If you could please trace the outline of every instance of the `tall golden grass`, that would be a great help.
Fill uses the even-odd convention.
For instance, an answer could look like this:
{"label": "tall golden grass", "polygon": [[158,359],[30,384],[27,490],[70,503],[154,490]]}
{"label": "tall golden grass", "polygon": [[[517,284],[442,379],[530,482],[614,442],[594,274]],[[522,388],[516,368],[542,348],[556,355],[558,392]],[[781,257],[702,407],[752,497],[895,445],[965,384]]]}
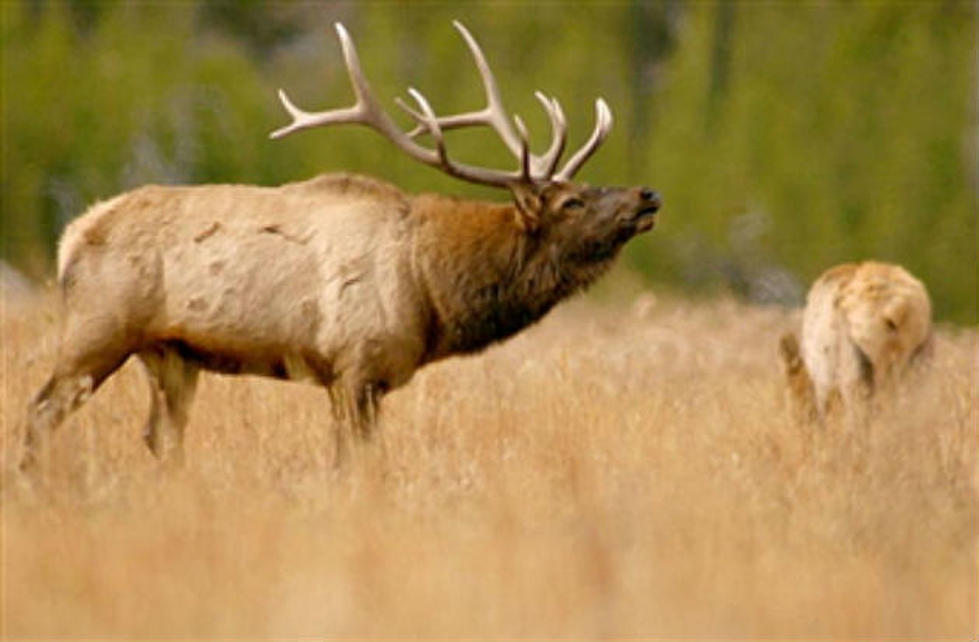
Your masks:
{"label": "tall golden grass", "polygon": [[776,347],[778,334],[798,323],[798,313],[721,301],[664,300],[633,308],[574,301],[522,335],[482,354],[431,366],[385,401],[382,441],[341,474],[331,472],[331,422],[326,393],[313,387],[249,378],[204,377],[188,428],[187,461],[180,471],[156,464],[139,438],[149,401],[142,373],[130,362],[57,432],[45,468],[28,484],[15,470],[23,408],[52,365],[57,311],[51,300],[7,308],[2,319],[2,636],[9,638],[597,637],[976,638],[978,390],[977,331],[940,328],[932,367],[865,428],[798,425],[785,403]]}

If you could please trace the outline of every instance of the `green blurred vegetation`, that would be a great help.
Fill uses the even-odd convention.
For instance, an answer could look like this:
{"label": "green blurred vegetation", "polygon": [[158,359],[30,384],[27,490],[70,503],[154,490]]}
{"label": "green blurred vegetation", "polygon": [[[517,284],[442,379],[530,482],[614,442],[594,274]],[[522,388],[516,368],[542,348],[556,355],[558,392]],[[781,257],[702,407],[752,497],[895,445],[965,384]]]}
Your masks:
{"label": "green blurred vegetation", "polygon": [[[313,110],[346,105],[351,95],[331,23],[342,20],[354,37],[374,89],[394,114],[393,98],[410,85],[420,88],[441,113],[471,108],[483,101],[475,70],[450,21],[458,16],[474,31],[491,61],[510,109],[525,116],[538,146],[546,144],[547,124],[532,94],[537,87],[561,99],[571,126],[571,145],[579,144],[593,127],[593,98],[604,95],[617,118],[611,138],[578,177],[591,183],[648,184],[662,191],[666,204],[658,230],[629,244],[624,260],[652,282],[693,291],[728,289],[755,301],[797,302],[813,277],[838,262],[870,258],[899,262],[924,279],[934,297],[937,317],[971,324],[977,321],[977,105],[975,7],[973,2],[647,3],[386,2],[313,4],[215,0],[152,3],[83,1],[68,3],[2,2],[2,257],[37,278],[50,274],[56,238],[65,223],[95,201],[147,182],[186,183],[225,182],[275,184],[341,169],[375,174],[412,191],[431,190],[498,199],[504,195],[451,180],[398,154],[376,134],[360,127],[320,130],[270,142],[266,134],[287,121],[274,90],[285,86],[297,104]],[[488,133],[459,132],[449,142],[455,156],[491,165],[513,162]]]}

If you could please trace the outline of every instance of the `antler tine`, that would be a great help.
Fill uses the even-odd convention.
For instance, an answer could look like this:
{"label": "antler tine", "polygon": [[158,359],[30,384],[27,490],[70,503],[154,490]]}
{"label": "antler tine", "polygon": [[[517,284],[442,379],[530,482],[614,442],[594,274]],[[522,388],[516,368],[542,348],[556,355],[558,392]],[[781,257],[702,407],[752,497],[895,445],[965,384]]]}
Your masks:
{"label": "antler tine", "polygon": [[417,111],[408,106],[399,96],[394,100],[397,104],[419,122],[419,127],[423,127],[425,131],[428,131],[434,140],[441,164],[445,167],[451,166],[451,162],[448,158],[445,146],[444,136],[436,115],[424,95],[413,87],[409,87],[407,91],[419,106],[421,111]]}
{"label": "antler tine", "polygon": [[[349,35],[340,22],[334,24],[340,42],[348,73],[356,99],[355,103],[352,107],[319,112],[307,112],[297,107],[288,97],[284,90],[280,89],[278,95],[285,109],[293,119],[292,123],[271,133],[269,138],[278,139],[296,131],[328,124],[354,123],[363,122],[381,130],[382,122],[367,123],[366,118],[384,116],[373,105],[372,93],[364,78],[356,50]],[[388,123],[388,128],[393,127],[393,123]]]}
{"label": "antler tine", "polygon": [[511,126],[505,112],[497,83],[490,67],[483,53],[476,40],[464,25],[459,20],[453,20],[453,24],[465,41],[474,59],[482,81],[488,104],[482,110],[446,117],[442,119],[440,123],[443,128],[485,123],[490,125],[497,131],[507,148],[517,157],[521,151],[521,144],[518,136]]}
{"label": "antler tine", "polygon": [[358,103],[373,104],[373,95],[363,74],[358,54],[351,38],[343,24],[338,22],[334,25],[340,42],[349,77]]}
{"label": "antler tine", "polygon": [[[408,114],[418,124],[410,131],[405,135],[411,139],[422,133],[431,132],[431,128],[429,125],[429,118],[427,113],[421,112],[408,105],[401,97],[395,97],[395,101],[396,105]],[[422,94],[410,86],[407,91],[418,102],[418,98],[414,96],[414,93]],[[441,126],[438,127],[440,134],[442,130]],[[428,104],[426,99],[424,104]],[[438,120],[436,116],[435,120]]]}
{"label": "antler tine", "polygon": [[611,111],[604,99],[598,98],[595,103],[596,113],[596,125],[591,136],[586,142],[567,162],[555,177],[556,180],[563,181],[570,180],[585,162],[597,149],[606,138],[611,128],[613,120]]}
{"label": "antler tine", "polygon": [[521,152],[520,156],[521,162],[521,181],[529,182],[533,180],[531,173],[531,155],[529,149],[529,138],[527,129],[521,118],[517,115],[514,115],[514,122],[521,141]]}
{"label": "antler tine", "polygon": [[551,122],[552,134],[552,142],[547,151],[540,157],[535,159],[540,169],[537,176],[545,181],[553,175],[566,143],[567,126],[562,108],[556,98],[549,98],[538,90],[535,95],[546,111]]}
{"label": "antler tine", "polygon": [[315,113],[307,112],[295,106],[284,90],[280,88],[277,93],[280,101],[293,120],[290,124],[274,131],[269,136],[273,139],[278,139],[296,131],[318,126],[328,122],[332,123],[357,122],[362,113],[358,105],[349,108],[332,110],[328,121],[324,117],[325,113]]}
{"label": "antler tine", "polygon": [[[466,43],[472,55],[481,79],[487,103],[482,109],[437,118],[440,126],[444,130],[476,125],[488,125],[496,131],[505,145],[515,157],[521,154],[521,144],[518,133],[512,128],[506,115],[498,85],[483,52],[474,37],[460,21],[454,19],[453,24]],[[406,134],[410,138],[414,138],[428,130],[423,126],[419,125]]]}

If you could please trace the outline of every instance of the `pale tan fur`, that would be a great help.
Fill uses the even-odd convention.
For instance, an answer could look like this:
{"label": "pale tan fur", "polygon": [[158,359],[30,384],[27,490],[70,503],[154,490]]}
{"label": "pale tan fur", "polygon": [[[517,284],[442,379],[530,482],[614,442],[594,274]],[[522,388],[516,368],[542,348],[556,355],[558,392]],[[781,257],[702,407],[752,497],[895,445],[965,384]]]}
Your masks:
{"label": "pale tan fur", "polygon": [[923,284],[900,266],[871,261],[836,266],[822,274],[814,283],[808,294],[802,322],[801,345],[792,334],[783,337],[780,349],[790,387],[796,399],[815,416],[826,416],[837,403],[854,412],[863,412],[868,399],[893,387],[916,358],[928,352],[932,335],[930,299]]}
{"label": "pale tan fur", "polygon": [[310,380],[327,388],[341,428],[336,431],[337,458],[342,458],[347,433],[367,437],[382,393],[406,383],[418,367],[453,354],[476,351],[523,328],[602,273],[628,237],[651,227],[659,196],[646,188],[600,189],[561,183],[514,188],[522,205],[466,201],[434,194],[413,196],[371,177],[337,173],[274,188],[237,185],[143,187],[96,205],[67,228],[58,252],[59,278],[64,304],[64,328],[53,376],[29,406],[24,466],[35,460],[38,443],[132,354],[140,358],[150,381],[151,407],[144,438],[154,454],[178,453],[199,370]]}

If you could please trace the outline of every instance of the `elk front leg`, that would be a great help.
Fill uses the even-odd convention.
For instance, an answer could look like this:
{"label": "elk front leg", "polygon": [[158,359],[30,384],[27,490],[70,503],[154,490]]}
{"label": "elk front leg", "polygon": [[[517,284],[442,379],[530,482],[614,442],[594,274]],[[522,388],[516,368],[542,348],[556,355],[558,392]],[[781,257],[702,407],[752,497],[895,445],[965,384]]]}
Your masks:
{"label": "elk front leg", "polygon": [[188,419],[189,409],[195,393],[199,370],[196,365],[182,358],[172,348],[163,348],[141,351],[138,355],[147,374],[151,396],[150,412],[144,431],[144,440],[152,453],[158,458],[172,460],[178,463],[182,461],[184,429]]}
{"label": "elk front leg", "polygon": [[334,417],[336,425],[334,429],[335,447],[334,467],[339,468],[345,465],[348,455],[348,443],[353,442],[355,451],[371,441],[376,427],[379,403],[386,389],[385,385],[374,382],[353,384],[338,382],[329,388]]}

